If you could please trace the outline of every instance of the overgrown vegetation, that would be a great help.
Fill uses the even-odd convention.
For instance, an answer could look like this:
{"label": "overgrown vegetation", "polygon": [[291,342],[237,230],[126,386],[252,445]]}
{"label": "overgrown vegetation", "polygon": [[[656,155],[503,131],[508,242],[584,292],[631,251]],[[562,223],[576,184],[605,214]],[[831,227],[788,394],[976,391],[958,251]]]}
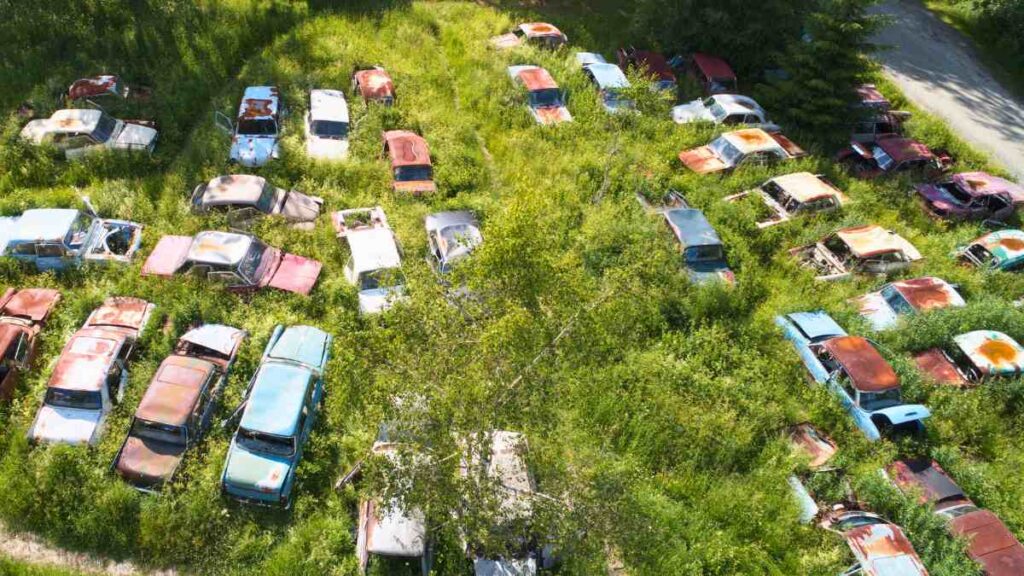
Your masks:
{"label": "overgrown vegetation", "polygon": [[[560,5],[509,12],[472,3],[430,2],[322,10],[314,5],[236,1],[194,7],[207,13],[198,29],[172,12],[155,11],[141,28],[192,32],[209,63],[135,44],[97,44],[69,61],[63,48],[41,48],[12,63],[26,67],[24,91],[6,102],[44,98],[47,87],[123,62],[188,82],[155,85],[164,138],[154,159],[97,158],[71,166],[14,141],[21,121],[11,112],[0,148],[0,214],[14,214],[30,207],[78,205],[77,194],[88,194],[103,215],[145,222],[145,250],[133,265],[53,275],[0,261],[0,285],[60,287],[65,298],[43,335],[40,359],[2,415],[0,518],[12,529],[36,532],[61,546],[206,574],[355,574],[353,507],[362,494],[384,490],[425,508],[438,539],[436,569],[443,574],[466,573],[457,525],[480,528],[487,514],[452,521],[453,509],[487,501],[458,480],[458,437],[495,427],[525,432],[540,490],[553,498],[538,505],[535,533],[549,535],[562,554],[564,574],[599,574],[612,548],[634,574],[836,574],[850,563],[845,546],[823,530],[800,526],[785,478],[801,464],[789,454],[782,430],[807,419],[833,435],[856,488],[876,510],[903,525],[933,575],[976,574],[975,567],[927,510],[896,494],[879,480],[876,470],[900,454],[935,456],[979,504],[997,512],[1017,534],[1024,534],[1024,486],[1019,481],[1024,408],[1020,381],[995,382],[973,390],[948,390],[923,382],[908,356],[970,329],[991,328],[1024,339],[1024,313],[1006,304],[1024,293],[1024,279],[1008,274],[983,274],[956,265],[948,252],[982,232],[977,225],[946,225],[924,217],[905,178],[857,181],[833,164],[820,123],[787,125],[787,133],[815,154],[797,162],[720,177],[686,174],[675,159],[678,151],[704,144],[717,133],[711,125],[675,126],[656,98],[642,99],[643,115],[607,116],[572,58],[572,49],[610,49],[629,40],[593,11]],[[112,476],[108,468],[149,379],[185,328],[197,321],[233,324],[252,334],[232,375],[219,418],[235,408],[275,324],[312,324],[336,335],[323,412],[300,467],[292,511],[275,513],[232,505],[219,496],[218,482],[231,431],[218,428],[189,457],[177,481],[160,497],[143,497]],[[383,204],[403,246],[411,301],[380,318],[358,318],[355,292],[340,273],[346,256],[325,219],[310,233],[263,221],[253,231],[272,244],[324,261],[324,274],[310,299],[272,292],[242,298],[194,280],[142,279],[141,261],[160,236],[227,227],[226,221],[189,214],[186,197],[196,183],[238,169],[227,163],[228,140],[213,126],[212,111],[233,109],[248,84],[277,84],[290,108],[282,159],[259,170],[269,180],[323,197],[329,210]],[[853,334],[868,330],[846,301],[885,282],[871,277],[822,287],[790,260],[785,251],[845,225],[872,222],[894,230],[913,242],[926,257],[911,273],[936,275],[959,284],[969,307],[921,316],[878,338],[903,380],[906,396],[933,409],[925,438],[869,444],[830,395],[806,382],[796,356],[771,323],[776,314],[825,307]],[[114,411],[99,448],[29,447],[24,438],[62,344],[106,295],[134,295],[158,303],[161,319],[144,336],[125,402]],[[316,164],[304,158],[301,123],[309,87],[347,87],[356,63],[382,63],[395,79],[399,96],[395,110],[367,109],[353,98],[352,161],[337,165]],[[690,286],[664,224],[639,209],[634,193],[657,194],[674,187],[705,212],[724,239],[739,283],[734,289]],[[720,198],[797,169],[823,173],[854,199],[845,211],[758,232],[755,200],[727,205]],[[484,244],[458,273],[482,298],[464,310],[449,305],[425,261],[424,216],[434,210],[475,209],[483,221]],[[408,127],[426,135],[437,169],[438,195],[420,199],[393,194],[379,153],[380,131]],[[371,461],[364,482],[334,492],[336,479],[366,456],[380,422],[397,419],[420,436],[427,459],[405,458],[412,489],[387,481],[389,469]],[[544,129],[534,125],[504,68],[517,63],[543,64],[571,95],[572,124]],[[712,3],[691,3],[693,46],[730,56],[749,79],[765,61],[757,43],[731,44],[727,15],[703,25],[695,15],[712,18]],[[570,51],[497,53],[486,40],[520,20],[553,20],[572,37]],[[919,112],[909,127],[915,136],[958,156],[958,169],[985,168],[985,162],[934,120]],[[800,41],[800,3],[775,2],[759,32]],[[675,28],[657,20],[669,3],[636,3],[649,9],[642,26],[668,39]],[[394,396],[423,398],[396,409]],[[122,10],[119,3],[97,2],[97,10]],[[30,19],[40,7],[16,13]]]}

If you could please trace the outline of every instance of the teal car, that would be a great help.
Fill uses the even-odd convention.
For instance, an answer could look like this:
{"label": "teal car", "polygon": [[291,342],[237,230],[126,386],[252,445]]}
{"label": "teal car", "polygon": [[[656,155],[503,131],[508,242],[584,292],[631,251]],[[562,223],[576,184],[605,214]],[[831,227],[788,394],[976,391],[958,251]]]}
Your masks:
{"label": "teal car", "polygon": [[1024,268],[1024,231],[1012,229],[1005,229],[989,233],[975,240],[965,247],[958,249],[956,255],[963,261],[982,269],[1008,271],[1006,272],[1018,271]]}
{"label": "teal car", "polygon": [[289,507],[296,471],[312,429],[323,395],[323,372],[329,358],[332,337],[319,329],[306,326],[283,327],[279,325],[275,329],[266,348],[260,365],[247,390],[238,427],[231,441],[221,479],[222,493],[242,502],[268,506]]}

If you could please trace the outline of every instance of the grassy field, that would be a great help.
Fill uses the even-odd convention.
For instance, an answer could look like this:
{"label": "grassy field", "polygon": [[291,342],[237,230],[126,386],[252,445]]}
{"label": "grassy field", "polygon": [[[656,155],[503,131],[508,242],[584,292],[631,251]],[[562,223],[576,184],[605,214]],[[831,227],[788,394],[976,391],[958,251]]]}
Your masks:
{"label": "grassy field", "polygon": [[[865,501],[905,529],[932,574],[958,576],[978,572],[935,517],[885,486],[876,470],[900,455],[929,455],[939,460],[976,502],[997,512],[1017,535],[1023,535],[1024,389],[1016,378],[965,391],[942,389],[922,380],[908,355],[972,329],[989,328],[1024,339],[1024,312],[1007,304],[1024,294],[1024,278],[1006,274],[984,274],[958,266],[948,253],[982,232],[979,226],[941,224],[923,215],[905,178],[862,182],[848,177],[810,135],[790,126],[786,133],[813,153],[808,159],[767,169],[745,169],[724,178],[687,174],[675,158],[677,151],[706,143],[716,132],[709,126],[679,127],[667,120],[668,105],[639,90],[644,115],[608,117],[572,59],[574,49],[612,50],[620,41],[613,25],[595,23],[595,13],[560,7],[513,13],[475,3],[417,2],[370,10],[249,11],[241,0],[218,9],[255,19],[230,35],[211,25],[196,33],[204,58],[180,59],[173,50],[149,66],[183,82],[157,81],[155,110],[165,133],[154,159],[99,158],[71,166],[14,141],[21,122],[11,113],[0,149],[0,215],[43,206],[77,206],[77,194],[88,194],[103,215],[146,223],[143,254],[132,265],[52,275],[0,260],[0,285],[59,287],[65,298],[43,335],[40,360],[1,415],[0,519],[12,529],[35,532],[59,546],[202,574],[355,574],[353,507],[363,492],[397,490],[372,469],[367,481],[335,492],[335,480],[365,456],[381,421],[398,418],[423,433],[434,464],[412,466],[415,488],[402,496],[425,507],[438,538],[438,573],[467,573],[452,512],[468,494],[456,478],[456,435],[496,428],[524,431],[540,490],[555,498],[538,508],[537,532],[549,535],[564,556],[563,574],[600,574],[613,547],[633,574],[836,574],[852,562],[844,544],[825,531],[801,526],[785,478],[802,464],[789,454],[782,430],[807,419],[831,434],[842,448],[839,457]],[[218,483],[231,431],[216,428],[187,461],[177,482],[162,497],[142,497],[107,471],[146,384],[185,328],[196,321],[227,323],[250,331],[218,417],[235,407],[275,324],[313,324],[336,335],[325,403],[299,471],[292,511],[277,513],[240,507],[220,498]],[[242,298],[194,280],[142,279],[141,262],[160,236],[226,228],[226,221],[189,214],[187,196],[197,183],[237,169],[227,163],[228,140],[213,126],[212,112],[233,110],[246,84],[277,84],[290,108],[283,158],[259,171],[274,182],[323,197],[329,210],[382,204],[403,246],[411,301],[380,318],[359,318],[355,292],[340,273],[346,256],[325,219],[310,233],[263,221],[253,231],[272,244],[324,261],[324,272],[311,298],[268,292]],[[909,238],[926,257],[911,274],[940,276],[959,285],[969,307],[921,316],[878,338],[902,379],[907,399],[926,403],[933,411],[925,438],[868,443],[829,393],[806,384],[801,364],[771,322],[778,313],[825,308],[853,334],[868,329],[846,300],[883,284],[874,277],[823,286],[789,259],[786,251],[840,227],[870,221]],[[99,448],[29,447],[24,440],[54,361],[68,337],[107,295],[133,295],[158,303],[160,318],[144,336],[124,404],[116,408]],[[353,100],[352,160],[337,166],[304,158],[301,123],[309,87],[344,87],[355,63],[382,63],[397,81],[398,103],[394,110],[368,109]],[[734,289],[692,287],[687,281],[665,225],[641,211],[634,193],[656,194],[678,188],[717,226],[739,283]],[[753,201],[731,205],[720,198],[798,169],[824,173],[854,200],[843,212],[758,232]],[[423,217],[432,211],[466,208],[479,213],[486,242],[459,273],[484,299],[467,314],[448,305],[427,264]],[[440,190],[422,200],[393,194],[379,152],[380,131],[400,127],[418,130],[429,140]],[[574,124],[545,129],[534,125],[505,72],[506,65],[540,63],[569,91]],[[570,51],[498,53],[486,48],[486,39],[521,19],[553,19],[574,41]],[[962,170],[986,165],[936,121],[918,112],[909,130],[931,145],[952,149]],[[100,59],[28,74],[25,90],[7,104],[33,97],[110,61]],[[397,411],[389,399],[411,393],[426,399],[421,410]],[[0,563],[15,574],[50,574]]]}

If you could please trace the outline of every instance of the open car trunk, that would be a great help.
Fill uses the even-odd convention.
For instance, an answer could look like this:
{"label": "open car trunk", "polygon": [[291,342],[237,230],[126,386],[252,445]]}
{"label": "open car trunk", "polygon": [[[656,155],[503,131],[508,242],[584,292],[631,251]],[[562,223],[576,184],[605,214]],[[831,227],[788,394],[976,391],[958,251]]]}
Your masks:
{"label": "open car trunk", "polygon": [[97,220],[92,238],[82,254],[83,259],[95,261],[108,261],[129,262],[141,245],[142,235],[142,225],[131,222],[119,220]]}

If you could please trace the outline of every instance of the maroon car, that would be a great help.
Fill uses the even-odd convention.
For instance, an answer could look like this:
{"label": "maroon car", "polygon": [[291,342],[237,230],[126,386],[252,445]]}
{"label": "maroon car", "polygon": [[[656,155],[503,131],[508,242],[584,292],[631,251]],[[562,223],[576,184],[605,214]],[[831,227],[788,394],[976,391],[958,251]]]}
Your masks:
{"label": "maroon car", "polygon": [[631,68],[638,69],[644,73],[655,77],[655,87],[659,90],[672,91],[676,90],[677,79],[668,61],[662,53],[652,51],[640,50],[633,47],[619,48],[616,52],[619,66],[624,70]]}
{"label": "maroon car", "polygon": [[208,428],[240,346],[248,334],[244,331],[224,325],[205,325],[188,332],[180,339],[173,354],[163,361],[146,391],[133,418],[130,430],[112,464],[114,471],[135,487],[143,491],[154,491],[171,481],[187,451],[201,440]]}
{"label": "maroon car", "polygon": [[17,291],[12,288],[6,290],[0,298],[0,401],[6,401],[11,398],[20,373],[28,369],[35,355],[37,337],[50,314],[60,299],[60,292],[49,289],[26,289]]}
{"label": "maroon car", "polygon": [[169,277],[178,274],[189,274],[220,282],[232,291],[241,292],[255,291],[267,286],[308,296],[315,285],[323,265],[318,261],[283,252],[250,235],[216,231],[204,231],[194,237],[180,236],[166,236],[161,239],[142,267],[142,275]]}
{"label": "maroon car", "polygon": [[967,551],[971,558],[981,564],[984,573],[989,576],[1019,576],[1024,573],[1024,548],[997,516],[989,511],[978,508],[933,459],[897,460],[889,468],[890,477],[901,491],[919,494],[919,502],[932,504],[936,513],[945,520],[950,531],[955,536],[964,538],[968,542]]}
{"label": "maroon car", "polygon": [[854,108],[858,120],[853,124],[852,140],[858,142],[871,142],[881,138],[903,135],[903,125],[911,116],[910,112],[892,110],[890,101],[880,92],[874,84],[863,84],[856,88],[858,101]]}
{"label": "maroon car", "polygon": [[936,217],[954,220],[985,220],[1004,221],[1012,215],[1016,207],[1024,202],[1024,187],[1004,179],[982,172],[958,173],[946,181],[933,184],[921,184],[916,187],[916,192],[922,199],[926,210]]}
{"label": "maroon car", "polygon": [[836,160],[849,165],[854,175],[861,178],[873,178],[885,175],[920,170],[930,173],[941,173],[953,162],[947,154],[934,152],[924,144],[913,139],[891,135],[868,142],[853,141],[850,146],[839,153]]}
{"label": "maroon car", "polygon": [[719,57],[703,53],[693,53],[688,61],[689,73],[701,86],[705,93],[709,95],[720,94],[734,94],[738,93],[737,77],[727,62]]}

